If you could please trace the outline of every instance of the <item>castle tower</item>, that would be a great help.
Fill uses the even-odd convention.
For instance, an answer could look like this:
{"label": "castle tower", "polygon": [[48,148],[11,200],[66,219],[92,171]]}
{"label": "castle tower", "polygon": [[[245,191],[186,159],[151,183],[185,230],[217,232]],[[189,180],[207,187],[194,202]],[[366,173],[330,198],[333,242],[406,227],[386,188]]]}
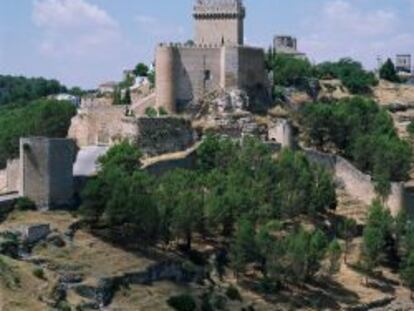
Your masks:
{"label": "castle tower", "polygon": [[242,0],[197,0],[194,7],[193,16],[195,20],[195,44],[212,45],[243,45],[244,39],[244,20],[246,13]]}

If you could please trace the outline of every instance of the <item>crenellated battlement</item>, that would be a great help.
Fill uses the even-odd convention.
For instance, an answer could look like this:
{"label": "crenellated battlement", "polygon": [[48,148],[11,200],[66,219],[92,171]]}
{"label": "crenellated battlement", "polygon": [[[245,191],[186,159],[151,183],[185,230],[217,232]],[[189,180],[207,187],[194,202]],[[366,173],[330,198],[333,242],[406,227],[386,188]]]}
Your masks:
{"label": "crenellated battlement", "polygon": [[192,44],[168,42],[169,43],[160,43],[159,42],[158,47],[170,48],[189,49],[205,49],[226,48],[237,48],[241,49],[258,50],[263,50],[263,48],[259,47],[255,47],[247,45],[231,44],[221,45],[223,44]]}
{"label": "crenellated battlement", "polygon": [[193,10],[193,15],[195,22],[195,36],[194,41],[198,44],[209,44],[226,45],[243,44],[244,34],[244,20],[246,13],[242,0],[196,0]]}
{"label": "crenellated battlement", "polygon": [[198,19],[209,18],[245,18],[245,9],[241,0],[198,0],[193,10],[193,14],[194,18]]}

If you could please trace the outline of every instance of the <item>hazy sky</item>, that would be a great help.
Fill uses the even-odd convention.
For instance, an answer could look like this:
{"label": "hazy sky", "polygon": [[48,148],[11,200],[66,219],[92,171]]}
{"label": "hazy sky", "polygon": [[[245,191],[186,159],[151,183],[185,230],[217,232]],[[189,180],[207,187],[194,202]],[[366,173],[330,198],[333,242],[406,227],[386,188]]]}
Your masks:
{"label": "hazy sky", "polygon": [[[193,0],[0,0],[0,74],[8,74],[56,78],[69,86],[78,85],[85,87],[95,87],[99,82],[121,79],[122,69],[134,66],[138,61],[151,62],[156,42],[186,41],[192,37],[192,20],[191,13]],[[396,53],[414,53],[414,0],[245,0],[247,13],[245,38],[248,44],[269,47],[274,34],[291,34],[298,37],[300,50],[309,54],[312,61],[335,59],[345,56],[351,56],[361,61],[369,68],[375,67],[377,55],[394,57]]]}

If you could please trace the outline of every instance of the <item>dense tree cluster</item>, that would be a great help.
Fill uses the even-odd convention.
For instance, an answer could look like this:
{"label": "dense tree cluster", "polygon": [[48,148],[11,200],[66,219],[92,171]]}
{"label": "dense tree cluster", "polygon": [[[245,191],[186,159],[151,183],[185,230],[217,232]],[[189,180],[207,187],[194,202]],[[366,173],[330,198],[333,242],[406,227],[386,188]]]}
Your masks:
{"label": "dense tree cluster", "polygon": [[31,78],[8,76],[4,76],[0,75],[0,106],[11,103],[26,103],[36,99],[50,95],[68,91],[64,86],[62,86],[57,80],[48,80],[41,78]]}
{"label": "dense tree cluster", "polygon": [[241,273],[251,261],[261,263],[265,274],[273,277],[277,274],[282,278],[300,281],[312,276],[318,269],[320,261],[327,253],[329,242],[323,231],[304,230],[300,227],[287,230],[280,224],[301,215],[315,216],[335,206],[336,198],[332,178],[327,172],[310,164],[302,154],[284,150],[276,161],[267,146],[252,138],[247,138],[240,142],[214,136],[207,136],[197,151],[197,168],[193,170],[174,170],[161,177],[155,178],[140,170],[140,152],[127,142],[115,146],[100,161],[102,168],[97,177],[89,182],[83,194],[82,213],[93,223],[107,223],[111,228],[121,227],[124,234],[132,233],[133,238],[146,242],[162,241],[167,244],[173,241],[183,241],[187,249],[191,249],[194,235],[205,236],[219,235],[231,240],[231,261],[235,271]]}
{"label": "dense tree cluster", "polygon": [[7,160],[18,156],[19,148],[19,138],[27,136],[65,137],[66,137],[71,118],[76,114],[76,109],[71,103],[51,100],[37,100],[28,105],[18,105],[6,106],[0,109],[0,167],[4,167]]}
{"label": "dense tree cluster", "polygon": [[276,54],[271,50],[267,53],[266,60],[266,65],[269,71],[273,73],[274,86],[295,87],[308,91],[312,80],[319,79],[339,79],[347,88],[352,94],[365,94],[370,93],[371,87],[377,85],[378,82],[373,73],[364,70],[362,64],[349,58],[345,58],[335,62],[325,62],[317,65],[313,65],[307,60],[283,54]]}
{"label": "dense tree cluster", "polygon": [[377,183],[379,193],[386,197],[390,181],[404,181],[408,176],[412,155],[410,145],[398,137],[391,118],[387,112],[379,107],[373,100],[358,97],[327,103],[314,103],[305,106],[301,114],[301,122],[307,142],[323,150],[335,148],[337,152],[350,159],[362,170],[372,175]]}
{"label": "dense tree cluster", "polygon": [[393,218],[388,209],[383,206],[380,202],[376,201],[372,205],[369,211],[367,220],[363,232],[362,257],[362,266],[365,270],[368,276],[373,275],[375,270],[382,265],[388,265],[394,268],[399,268],[401,278],[407,287],[414,291],[414,224],[411,218],[404,209],[402,210],[397,217]]}
{"label": "dense tree cluster", "polygon": [[374,74],[375,73],[365,71],[362,64],[349,58],[343,58],[336,62],[325,62],[320,64],[316,66],[315,71],[317,77],[321,79],[339,79],[350,92],[354,94],[365,94],[370,93],[371,87],[377,85],[378,82]]}

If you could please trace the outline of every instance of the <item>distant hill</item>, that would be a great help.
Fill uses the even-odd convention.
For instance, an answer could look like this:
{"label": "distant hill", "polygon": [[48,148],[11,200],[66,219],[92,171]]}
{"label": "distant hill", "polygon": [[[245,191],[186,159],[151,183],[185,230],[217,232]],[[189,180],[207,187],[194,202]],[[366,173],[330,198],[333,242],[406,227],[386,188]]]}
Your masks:
{"label": "distant hill", "polygon": [[67,91],[67,88],[61,84],[56,80],[49,80],[42,78],[27,78],[19,76],[0,75],[0,106],[11,103],[18,103],[35,100],[49,95],[56,94]]}

